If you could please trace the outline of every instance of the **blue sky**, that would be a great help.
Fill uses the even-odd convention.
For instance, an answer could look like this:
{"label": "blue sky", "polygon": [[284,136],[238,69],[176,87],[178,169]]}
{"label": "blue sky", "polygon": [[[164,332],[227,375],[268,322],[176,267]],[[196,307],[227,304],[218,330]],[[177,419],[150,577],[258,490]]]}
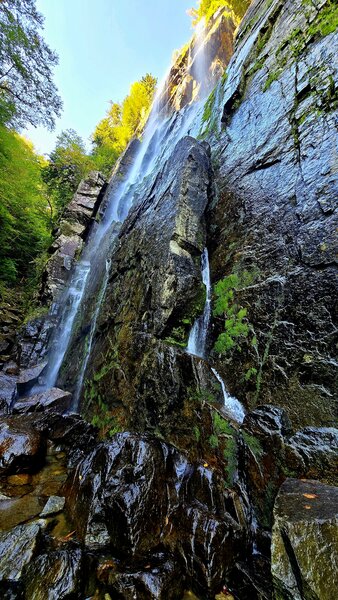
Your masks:
{"label": "blue sky", "polygon": [[55,131],[51,133],[42,128],[31,128],[23,133],[32,140],[38,152],[47,153],[53,149],[56,137],[63,129],[73,128],[81,135],[89,148],[89,138],[99,120],[103,117],[109,105],[109,100],[120,101],[128,94],[130,84],[149,72],[161,79],[169,64],[174,50],[182,46],[192,35],[191,20],[185,11],[196,4],[196,0],[95,0],[37,0],[37,7],[45,17],[44,37],[49,46],[59,54],[59,64],[55,71],[54,79],[64,103],[63,115],[57,122]]}

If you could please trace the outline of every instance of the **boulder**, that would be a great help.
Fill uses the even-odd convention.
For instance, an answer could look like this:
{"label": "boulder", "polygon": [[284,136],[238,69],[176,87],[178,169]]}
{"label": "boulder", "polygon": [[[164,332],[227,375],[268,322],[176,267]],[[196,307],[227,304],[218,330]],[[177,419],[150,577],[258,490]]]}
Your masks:
{"label": "boulder", "polygon": [[182,597],[184,589],[184,582],[180,566],[171,557],[162,553],[148,557],[147,564],[143,564],[139,569],[131,568],[126,572],[114,574],[112,578],[113,584],[108,584],[107,589],[115,595],[122,600],[133,600],[136,598],[139,600],[175,600]]}
{"label": "boulder", "polygon": [[65,498],[60,496],[51,496],[48,500],[42,511],[40,515],[42,518],[56,514],[62,511],[64,507],[65,503]]}
{"label": "boulder", "polygon": [[302,600],[306,598],[325,600],[332,600],[336,595],[338,544],[338,488],[330,486],[311,480],[306,481],[292,479],[288,479],[282,486],[277,497],[274,509],[274,518],[271,555],[273,579],[276,599]]}
{"label": "boulder", "polygon": [[325,483],[334,484],[338,484],[338,430],[334,428],[320,428],[308,427],[296,433],[288,441],[287,450],[290,450],[290,459],[295,461],[299,476],[320,480]]}
{"label": "boulder", "polygon": [[25,573],[25,600],[64,600],[72,598],[79,600],[84,597],[82,593],[83,585],[83,574],[82,553],[80,549],[76,548],[59,550],[38,556],[34,561],[30,563]]}
{"label": "boulder", "polygon": [[[173,447],[153,437],[125,432],[117,435],[109,442],[101,444],[85,459],[81,462],[67,484],[66,502],[80,539],[91,549],[98,551],[108,547],[120,559],[144,560],[159,547],[166,548],[180,556],[186,577],[193,579],[199,588],[210,593],[216,592],[232,569],[235,561],[246,552],[247,543],[245,526],[225,509],[224,487],[210,469],[202,475],[206,482],[215,482],[215,489],[207,491],[207,483],[199,499],[192,492],[202,472],[194,473],[200,467],[191,463]],[[139,573],[129,578],[133,586],[150,584],[150,579]],[[125,586],[129,576],[123,575],[118,583]],[[167,587],[167,573],[162,584]],[[237,512],[232,507],[233,515]]]}
{"label": "boulder", "polygon": [[40,547],[42,535],[42,522],[37,521],[32,523],[17,526],[8,532],[0,534],[0,583],[3,590],[7,587],[15,586],[22,578],[24,569],[36,555]]}
{"label": "boulder", "polygon": [[39,379],[47,365],[47,361],[35,366],[22,370],[21,370],[16,383],[17,389],[18,394],[21,396],[27,393],[34,385],[38,383]]}
{"label": "boulder", "polygon": [[68,392],[66,392],[58,388],[52,388],[52,389],[30,396],[26,398],[22,398],[16,402],[13,408],[13,413],[23,413],[40,412],[48,410],[52,410],[58,413],[62,413],[70,409],[72,395]]}
{"label": "boulder", "polygon": [[45,458],[46,448],[46,442],[44,437],[39,432],[34,429],[32,420],[23,416],[14,416],[0,419],[0,475],[10,474],[20,472],[33,472],[42,466]]}

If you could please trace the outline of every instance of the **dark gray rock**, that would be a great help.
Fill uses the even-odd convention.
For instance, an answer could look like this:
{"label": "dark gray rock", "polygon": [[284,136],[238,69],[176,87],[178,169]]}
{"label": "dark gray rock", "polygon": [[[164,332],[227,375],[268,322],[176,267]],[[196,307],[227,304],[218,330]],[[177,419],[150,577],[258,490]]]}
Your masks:
{"label": "dark gray rock", "polygon": [[52,388],[52,389],[18,400],[13,407],[13,413],[24,413],[39,412],[47,410],[52,410],[55,412],[62,413],[70,409],[72,395],[68,392],[66,392],[58,388]]}
{"label": "dark gray rock", "polygon": [[304,481],[289,479],[284,483],[279,492],[274,509],[274,522],[272,536],[272,572],[276,599],[302,600],[306,598],[317,598],[321,600],[331,600],[336,596],[337,586],[338,526],[338,488],[322,484],[316,481]]}
{"label": "dark gray rock", "polygon": [[308,427],[296,433],[296,434],[289,439],[287,450],[290,446],[290,456],[294,456],[295,464],[299,459],[298,472],[300,476],[305,476],[312,479],[317,479],[330,484],[338,484],[338,430],[333,428],[314,428]]}
{"label": "dark gray rock", "polygon": [[33,472],[43,465],[46,451],[46,442],[43,436],[39,432],[34,429],[34,425],[28,417],[24,416],[14,416],[0,419],[0,474],[2,475],[20,472]]}
{"label": "dark gray rock", "polygon": [[65,498],[60,496],[51,496],[48,500],[40,515],[42,518],[56,514],[62,511],[64,507],[65,503]]}
{"label": "dark gray rock", "polygon": [[[337,223],[336,204],[338,184],[336,91],[338,86],[337,54],[338,48],[337,32],[324,36],[323,19],[333,5],[327,0],[305,4],[300,0],[257,0],[240,26],[234,53],[227,70],[227,76],[217,86],[210,117],[203,125],[204,134],[211,146],[218,196],[207,218],[212,278],[214,282],[235,272],[241,278],[247,270],[252,276],[251,282],[240,285],[234,291],[234,302],[247,310],[247,318],[253,333],[239,339],[240,348],[227,353],[222,360],[216,357],[216,369],[225,374],[230,393],[249,406],[270,403],[284,407],[288,412],[295,430],[307,425],[333,426],[337,416],[336,343],[336,258],[334,249]],[[214,340],[224,326],[215,324]],[[257,370],[247,378],[251,368]]]}
{"label": "dark gray rock", "polygon": [[[218,590],[223,579],[228,575],[237,559],[245,553],[247,546],[246,531],[241,522],[228,513],[225,507],[224,485],[206,466],[203,476],[210,486],[209,493],[206,488],[199,499],[190,494],[195,484],[190,485],[189,480],[201,477],[201,472],[194,473],[201,468],[192,464],[174,448],[155,438],[127,433],[115,435],[112,441],[99,445],[77,468],[67,485],[66,502],[79,536],[89,548],[99,550],[109,547],[117,557],[144,560],[160,546],[180,555],[186,576],[192,577],[199,587],[212,593]],[[130,582],[141,579],[145,586],[145,577],[130,575]],[[129,577],[123,576],[121,580],[124,586]]]}
{"label": "dark gray rock", "polygon": [[178,564],[171,557],[164,554],[158,554],[160,555],[150,556],[146,564],[137,570],[131,568],[129,572],[119,573],[113,574],[113,585],[108,585],[108,589],[110,590],[120,598],[124,600],[132,600],[136,598],[139,600],[175,600],[183,595],[184,589],[184,582],[181,570]]}
{"label": "dark gray rock", "polygon": [[84,597],[82,592],[83,584],[82,559],[82,553],[80,549],[75,548],[71,549],[60,550],[41,555],[28,565],[25,575],[25,598],[28,600],[80,600]]}
{"label": "dark gray rock", "polygon": [[9,584],[17,582],[22,578],[24,568],[28,565],[38,551],[40,546],[41,540],[42,523],[37,521],[29,524],[19,525],[8,532],[0,534],[0,580],[1,584]]}
{"label": "dark gray rock", "polygon": [[43,372],[48,362],[44,362],[27,369],[21,370],[16,383],[17,387],[17,391],[19,395],[23,395],[27,393],[34,385],[38,383],[39,379]]}

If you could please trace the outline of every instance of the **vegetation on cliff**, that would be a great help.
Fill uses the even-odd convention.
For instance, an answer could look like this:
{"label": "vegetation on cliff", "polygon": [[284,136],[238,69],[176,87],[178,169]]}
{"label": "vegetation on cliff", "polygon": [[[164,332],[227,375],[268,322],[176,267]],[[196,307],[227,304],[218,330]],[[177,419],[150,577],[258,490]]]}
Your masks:
{"label": "vegetation on cliff", "polygon": [[196,25],[200,20],[204,18],[208,21],[218,9],[227,8],[234,13],[239,21],[244,15],[251,3],[251,0],[201,0],[197,9],[191,9],[190,13],[193,18],[193,24]]}

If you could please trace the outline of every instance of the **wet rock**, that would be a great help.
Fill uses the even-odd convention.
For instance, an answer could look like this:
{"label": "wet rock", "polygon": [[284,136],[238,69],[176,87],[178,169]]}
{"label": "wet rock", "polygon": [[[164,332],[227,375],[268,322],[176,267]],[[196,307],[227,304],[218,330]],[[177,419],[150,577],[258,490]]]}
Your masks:
{"label": "wet rock", "polygon": [[274,521],[272,539],[272,572],[276,598],[289,598],[295,600],[301,600],[305,598],[317,598],[323,600],[331,600],[335,595],[335,585],[337,569],[338,543],[338,488],[322,484],[316,481],[304,481],[289,479],[284,483],[279,492],[274,509]]}
{"label": "wet rock", "polygon": [[62,414],[51,411],[40,413],[36,413],[30,416],[34,425],[35,430],[39,432],[45,437],[57,444],[66,452],[69,466],[74,466],[93,449],[97,442],[97,438],[98,432],[96,428],[76,414]]}
{"label": "wet rock", "polygon": [[[206,29],[203,40],[196,38],[179,54],[171,68],[168,78],[168,84],[164,93],[160,100],[164,112],[167,113],[173,110],[180,110],[195,99],[199,95],[207,95],[213,88],[216,82],[223,73],[232,55],[235,24],[227,9],[218,11],[208,21],[205,25]],[[201,83],[198,63],[202,53],[208,57],[209,69],[205,74],[203,81]]]}
{"label": "wet rock", "polygon": [[[202,474],[205,481],[204,489],[198,498],[191,493],[201,475],[198,465],[190,464],[185,457],[172,447],[153,437],[127,433],[115,435],[112,441],[100,445],[79,465],[67,484],[66,502],[79,536],[90,549],[111,548],[117,557],[141,560],[157,549],[160,545],[179,555],[186,575],[194,580],[201,590],[217,591],[224,577],[229,575],[235,561],[247,547],[246,531],[236,516],[232,516],[225,510],[224,488],[217,485],[213,488],[211,482],[217,480],[211,472]],[[121,582],[127,581],[123,575]]]}
{"label": "wet rock", "polygon": [[338,463],[338,430],[333,428],[314,428],[308,427],[296,433],[288,440],[288,450],[290,447],[290,460],[294,459],[296,465],[300,476],[320,480],[324,482],[333,484],[337,483]]}
{"label": "wet rock", "polygon": [[153,556],[149,557],[147,564],[137,570],[130,569],[129,572],[117,573],[113,576],[114,583],[107,588],[122,600],[132,600],[136,598],[139,600],[175,600],[181,597],[184,590],[182,573],[180,567],[171,557],[167,557],[163,554]]}
{"label": "wet rock", "polygon": [[15,417],[2,418],[0,421],[0,475],[11,474],[18,472],[33,472],[39,468],[43,463],[46,451],[46,444],[45,440],[41,434],[33,428],[32,421],[24,417],[19,416]]}
{"label": "wet rock", "polygon": [[65,210],[60,221],[57,235],[50,249],[52,255],[47,264],[43,278],[44,282],[41,292],[41,296],[44,301],[52,300],[55,302],[61,294],[70,278],[72,269],[82,249],[83,241],[86,237],[102,201],[107,184],[101,173],[93,170],[80,184],[73,198]]}
{"label": "wet rock", "polygon": [[[261,0],[254,3],[239,27],[234,54],[229,64],[226,76],[218,85],[212,99],[210,118],[203,124],[203,131],[211,146],[218,195],[207,216],[210,264],[213,283],[234,273],[242,284],[234,289],[234,304],[247,310],[247,321],[256,333],[239,339],[239,347],[228,352],[224,361],[215,356],[216,369],[224,374],[231,394],[250,407],[270,403],[281,406],[287,410],[295,430],[307,426],[334,427],[337,412],[336,345],[337,341],[336,308],[337,287],[335,245],[337,214],[334,208],[337,194],[337,146],[336,107],[329,90],[338,87],[336,59],[338,44],[336,32],[325,36],[322,25],[333,4],[326,0],[307,4],[305,9],[302,0]],[[214,341],[224,326],[215,322]],[[245,280],[246,273],[250,274],[251,281]]]}
{"label": "wet rock", "polygon": [[246,414],[241,429],[243,442],[241,446],[239,467],[247,482],[251,502],[253,503],[257,518],[261,526],[270,528],[272,521],[272,511],[275,498],[282,482],[295,466],[295,461],[286,461],[286,449],[285,444],[291,432],[290,423],[284,410],[270,405],[260,407]]}
{"label": "wet rock", "polygon": [[[156,403],[161,402],[162,406],[157,409],[159,413],[171,413],[172,409],[165,406],[168,401],[173,405],[180,403],[181,392],[183,388],[179,372],[191,360],[180,355],[174,356],[175,350],[183,350],[191,325],[189,319],[202,312],[205,299],[205,288],[201,283],[200,258],[205,242],[204,212],[211,195],[211,167],[208,146],[188,136],[178,142],[154,181],[148,181],[146,189],[139,189],[134,205],[122,227],[110,267],[110,276],[89,368],[88,378],[92,379],[90,373],[105,371],[99,381],[95,383],[98,393],[104,396],[109,406],[123,403],[128,414],[135,414],[135,420],[144,414],[154,428],[158,423]],[[120,358],[117,362],[112,353],[112,346]],[[166,385],[161,385],[162,375],[165,371]],[[103,357],[106,365],[111,363],[111,368],[104,370]],[[166,368],[166,361],[173,365],[172,369]],[[145,412],[138,408],[147,404]],[[67,390],[72,376],[70,372]],[[114,304],[113,316],[110,308]],[[132,421],[130,427],[136,427]]]}
{"label": "wet rock", "polygon": [[109,544],[118,552],[128,556],[139,555],[158,544],[165,515],[167,502],[165,485],[164,458],[160,445],[130,434],[118,434],[111,443],[102,444],[78,466],[70,490],[68,505],[80,536],[90,548],[102,547]]}
{"label": "wet rock", "polygon": [[18,394],[22,396],[30,390],[34,385],[38,383],[39,378],[42,374],[48,362],[43,363],[22,371],[20,371],[20,374],[17,380],[17,388]]}
{"label": "wet rock", "polygon": [[62,413],[69,409],[71,404],[71,394],[58,388],[52,388],[52,389],[18,400],[13,407],[13,413],[24,413],[39,412],[47,410],[52,410],[56,412]]}
{"label": "wet rock", "polygon": [[5,589],[5,584],[11,584],[17,582],[22,578],[24,567],[28,565],[38,550],[41,542],[42,523],[38,522],[34,522],[26,525],[20,525],[8,532],[0,534],[0,582]]}
{"label": "wet rock", "polygon": [[82,553],[80,549],[75,548],[71,549],[59,550],[38,556],[28,567],[25,574],[25,596],[26,600],[61,600],[70,599],[79,600],[84,597],[82,591]]}
{"label": "wet rock", "polygon": [[58,513],[62,511],[65,505],[65,498],[60,496],[51,496],[48,500],[43,510],[40,514],[41,517],[45,517],[53,515]]}

